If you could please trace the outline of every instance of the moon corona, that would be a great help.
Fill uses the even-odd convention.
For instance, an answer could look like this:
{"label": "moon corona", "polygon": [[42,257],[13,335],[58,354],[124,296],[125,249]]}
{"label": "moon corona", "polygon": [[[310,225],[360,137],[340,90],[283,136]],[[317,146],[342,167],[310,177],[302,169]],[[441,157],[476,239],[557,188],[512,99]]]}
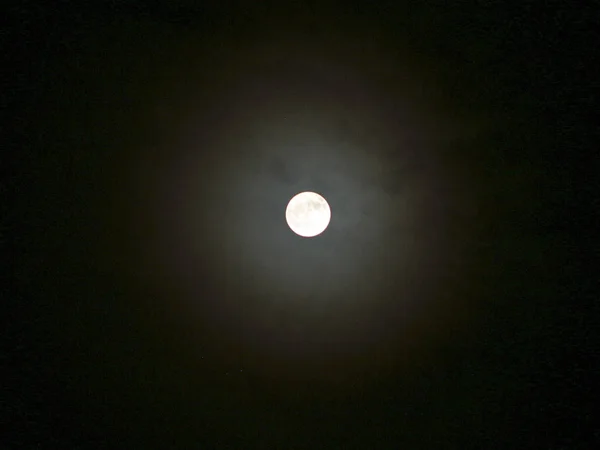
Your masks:
{"label": "moon corona", "polygon": [[313,237],[322,233],[327,227],[331,218],[331,210],[326,200],[320,195],[316,193],[307,191],[308,192],[302,192],[294,196],[289,202],[286,209],[286,220],[291,230],[300,236],[305,237]]}

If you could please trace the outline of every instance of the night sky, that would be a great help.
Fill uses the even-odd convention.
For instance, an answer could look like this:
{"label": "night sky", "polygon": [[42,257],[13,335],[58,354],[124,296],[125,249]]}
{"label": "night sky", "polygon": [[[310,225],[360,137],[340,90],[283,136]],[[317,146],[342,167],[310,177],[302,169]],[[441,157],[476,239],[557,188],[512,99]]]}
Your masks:
{"label": "night sky", "polygon": [[[3,331],[8,338],[1,362],[11,381],[3,386],[0,407],[7,429],[0,433],[1,448],[292,449],[563,449],[588,448],[597,436],[591,416],[594,342],[589,318],[598,310],[575,252],[592,228],[591,221],[576,220],[574,168],[584,158],[588,121],[575,119],[575,106],[590,105],[578,86],[586,71],[579,49],[589,44],[572,24],[581,24],[586,11],[518,6],[493,2],[407,5],[381,1],[369,6],[292,2],[287,7],[267,8],[260,2],[179,2],[104,2],[104,6],[42,8],[25,1],[9,11],[10,84],[2,99],[10,112],[8,150],[16,164],[3,171],[15,201],[2,236],[13,256]],[[324,234],[308,239],[292,234],[285,221],[285,208],[292,195],[307,190],[318,192],[329,201],[333,219]]]}

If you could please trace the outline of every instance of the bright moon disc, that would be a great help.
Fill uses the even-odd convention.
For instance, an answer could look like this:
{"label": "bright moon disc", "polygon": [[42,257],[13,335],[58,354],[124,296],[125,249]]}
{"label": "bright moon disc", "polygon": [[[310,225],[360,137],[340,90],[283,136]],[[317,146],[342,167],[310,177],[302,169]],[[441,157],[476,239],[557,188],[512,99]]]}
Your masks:
{"label": "bright moon disc", "polygon": [[288,203],[286,211],[286,220],[291,230],[302,237],[313,237],[322,233],[327,227],[331,218],[331,210],[326,200],[319,194],[312,192],[301,192],[293,197]]}

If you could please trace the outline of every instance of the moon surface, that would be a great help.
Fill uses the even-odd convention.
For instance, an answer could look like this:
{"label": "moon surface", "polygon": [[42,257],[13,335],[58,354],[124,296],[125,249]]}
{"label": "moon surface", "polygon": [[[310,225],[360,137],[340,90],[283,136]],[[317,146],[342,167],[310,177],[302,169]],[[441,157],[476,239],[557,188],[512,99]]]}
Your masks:
{"label": "moon surface", "polygon": [[307,191],[299,193],[292,198],[289,202],[286,209],[286,220],[288,225],[293,232],[303,237],[313,237],[319,235],[328,227],[331,217],[331,211],[328,203],[322,196],[314,192]]}

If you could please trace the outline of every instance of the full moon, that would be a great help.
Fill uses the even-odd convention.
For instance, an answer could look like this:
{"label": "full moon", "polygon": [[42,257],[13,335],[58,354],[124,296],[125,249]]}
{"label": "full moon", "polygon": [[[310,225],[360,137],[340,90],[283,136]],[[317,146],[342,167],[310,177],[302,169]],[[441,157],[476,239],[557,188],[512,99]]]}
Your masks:
{"label": "full moon", "polygon": [[303,237],[313,237],[322,233],[327,227],[331,218],[331,210],[326,200],[320,195],[315,192],[302,192],[294,196],[289,202],[286,209],[286,220],[288,225],[293,232]]}

